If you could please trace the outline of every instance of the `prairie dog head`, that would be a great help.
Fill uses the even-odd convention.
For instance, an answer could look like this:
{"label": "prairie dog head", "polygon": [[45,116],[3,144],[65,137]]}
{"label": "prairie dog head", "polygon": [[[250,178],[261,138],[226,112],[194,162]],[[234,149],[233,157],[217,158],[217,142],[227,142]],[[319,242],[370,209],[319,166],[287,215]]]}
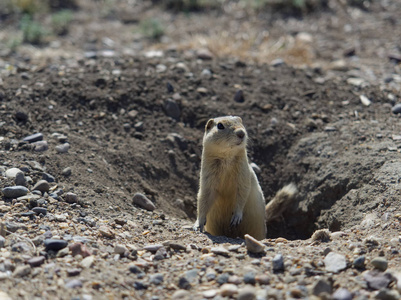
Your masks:
{"label": "prairie dog head", "polygon": [[204,150],[209,151],[216,154],[224,154],[230,152],[235,152],[246,148],[247,140],[247,133],[240,117],[234,116],[226,116],[212,119],[208,121],[205,128],[205,132],[203,140],[203,144]]}

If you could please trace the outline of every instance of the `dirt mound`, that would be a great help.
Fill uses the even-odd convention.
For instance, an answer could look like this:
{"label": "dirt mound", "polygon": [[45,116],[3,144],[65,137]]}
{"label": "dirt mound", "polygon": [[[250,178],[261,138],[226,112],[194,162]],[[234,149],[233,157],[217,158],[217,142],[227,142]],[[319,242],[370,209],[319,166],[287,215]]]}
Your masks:
{"label": "dirt mound", "polygon": [[[299,202],[285,214],[283,220],[269,226],[269,237],[284,236],[290,238],[308,238],[316,228],[343,229],[355,224],[365,210],[357,204],[344,214],[340,203],[351,201],[353,191],[374,180],[374,172],[395,155],[386,145],[393,131],[390,126],[396,117],[391,114],[385,94],[373,88],[360,89],[347,84],[341,79],[320,84],[322,76],[319,72],[295,70],[285,65],[259,67],[238,61],[204,61],[193,59],[181,60],[175,51],[162,58],[131,58],[88,60],[45,67],[34,67],[31,73],[16,70],[4,79],[2,90],[2,124],[0,134],[6,137],[2,142],[3,149],[7,150],[7,159],[19,158],[19,164],[24,165],[35,156],[21,140],[24,136],[42,131],[51,148],[41,156],[41,162],[49,172],[62,179],[66,189],[80,193],[102,214],[107,214],[111,207],[118,208],[128,213],[132,211],[131,198],[135,192],[143,192],[155,203],[158,209],[169,215],[194,220],[203,128],[207,118],[224,115],[240,115],[243,119],[251,140],[249,147],[250,159],[261,168],[258,176],[267,201],[286,183],[295,182],[300,190]],[[68,154],[56,154],[55,132],[67,135],[71,148]],[[64,167],[72,167],[73,176],[66,178],[61,174]],[[373,101],[370,106],[364,106],[359,98],[363,94]],[[235,95],[241,89],[244,99],[235,99]],[[22,112],[28,116],[25,121],[16,115]]]}

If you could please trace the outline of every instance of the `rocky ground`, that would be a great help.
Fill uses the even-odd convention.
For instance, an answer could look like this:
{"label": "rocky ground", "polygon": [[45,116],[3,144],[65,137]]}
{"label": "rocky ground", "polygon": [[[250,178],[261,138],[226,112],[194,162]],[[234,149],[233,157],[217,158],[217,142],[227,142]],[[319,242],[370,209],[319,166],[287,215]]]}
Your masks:
{"label": "rocky ground", "polygon": [[[400,24],[398,17],[400,5],[395,1],[366,1],[363,6],[347,6],[345,1],[331,1],[323,11],[302,12],[303,17],[286,16],[271,10],[256,12],[229,1],[222,8],[199,12],[182,13],[143,1],[118,1],[108,11],[97,2],[83,1],[75,13],[75,22],[66,36],[52,37],[38,48],[26,43],[15,49],[0,46],[0,184],[2,195],[0,206],[0,299],[346,299],[399,299],[401,291],[400,223],[401,219],[400,188],[401,150],[399,42]],[[228,114],[241,116],[250,136],[249,154],[267,201],[286,183],[295,182],[300,191],[296,203],[268,226],[268,238],[260,241],[215,237],[191,230],[195,217],[203,128],[209,118]],[[168,24],[162,38],[156,42],[134,29],[142,19],[156,16]],[[7,39],[17,31],[14,16],[2,15],[3,28],[0,38]],[[235,45],[241,41],[245,48],[230,46],[220,28],[226,28]],[[258,32],[269,31],[269,38],[257,40]],[[252,45],[247,44],[244,33],[256,38]],[[210,31],[205,33],[204,22],[211,22]]]}

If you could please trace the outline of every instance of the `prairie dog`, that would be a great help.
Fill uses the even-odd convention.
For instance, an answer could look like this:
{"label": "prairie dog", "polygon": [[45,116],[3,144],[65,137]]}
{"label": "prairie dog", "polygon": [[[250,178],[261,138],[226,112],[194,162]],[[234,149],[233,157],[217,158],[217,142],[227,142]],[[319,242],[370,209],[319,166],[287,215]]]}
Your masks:
{"label": "prairie dog", "polygon": [[[203,146],[200,177],[200,186],[197,198],[197,219],[194,225],[194,230],[206,231],[213,235],[224,236],[235,238],[239,237],[243,238],[246,233],[260,240],[266,238],[266,210],[264,196],[255,173],[249,164],[247,154],[247,133],[240,117],[232,116],[226,116],[208,120],[203,139]],[[282,199],[292,199],[296,191],[296,189],[282,189],[270,203],[270,207],[283,209],[288,203]],[[272,205],[272,203],[284,203],[285,205]],[[269,210],[269,214],[275,215],[274,211]]]}

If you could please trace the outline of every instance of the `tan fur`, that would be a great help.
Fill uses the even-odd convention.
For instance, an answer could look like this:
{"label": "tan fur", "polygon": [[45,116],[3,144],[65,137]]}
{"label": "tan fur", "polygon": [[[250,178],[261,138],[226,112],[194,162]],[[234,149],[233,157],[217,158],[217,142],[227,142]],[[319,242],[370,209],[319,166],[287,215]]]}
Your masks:
{"label": "tan fur", "polygon": [[[203,141],[203,148],[200,179],[200,187],[198,195],[198,218],[193,228],[203,230],[204,225],[207,232],[213,235],[222,235],[235,238],[239,237],[243,238],[246,233],[258,239],[264,239],[266,235],[265,214],[265,200],[256,176],[248,161],[246,147],[247,134],[242,122],[241,118],[228,116],[209,120],[207,124]],[[223,130],[217,128],[219,123],[225,126]],[[243,133],[243,138],[238,137],[239,132]]]}
{"label": "tan fur", "polygon": [[266,223],[276,220],[281,217],[284,212],[292,205],[296,197],[297,191],[296,185],[292,183],[285,186],[280,190],[279,190],[275,196],[266,206]]}
{"label": "tan fur", "polygon": [[[239,117],[228,116],[208,120],[204,133],[200,178],[200,186],[198,194],[198,205],[197,220],[194,225],[194,230],[206,231],[213,235],[222,235],[234,238],[239,237],[243,238],[246,233],[259,240],[266,238],[266,220],[271,221],[280,216],[293,201],[297,192],[296,186],[292,184],[286,186],[278,192],[272,201],[266,207],[263,193],[255,173],[248,162],[246,146],[247,142],[247,133]],[[218,129],[219,122],[225,129]]]}

